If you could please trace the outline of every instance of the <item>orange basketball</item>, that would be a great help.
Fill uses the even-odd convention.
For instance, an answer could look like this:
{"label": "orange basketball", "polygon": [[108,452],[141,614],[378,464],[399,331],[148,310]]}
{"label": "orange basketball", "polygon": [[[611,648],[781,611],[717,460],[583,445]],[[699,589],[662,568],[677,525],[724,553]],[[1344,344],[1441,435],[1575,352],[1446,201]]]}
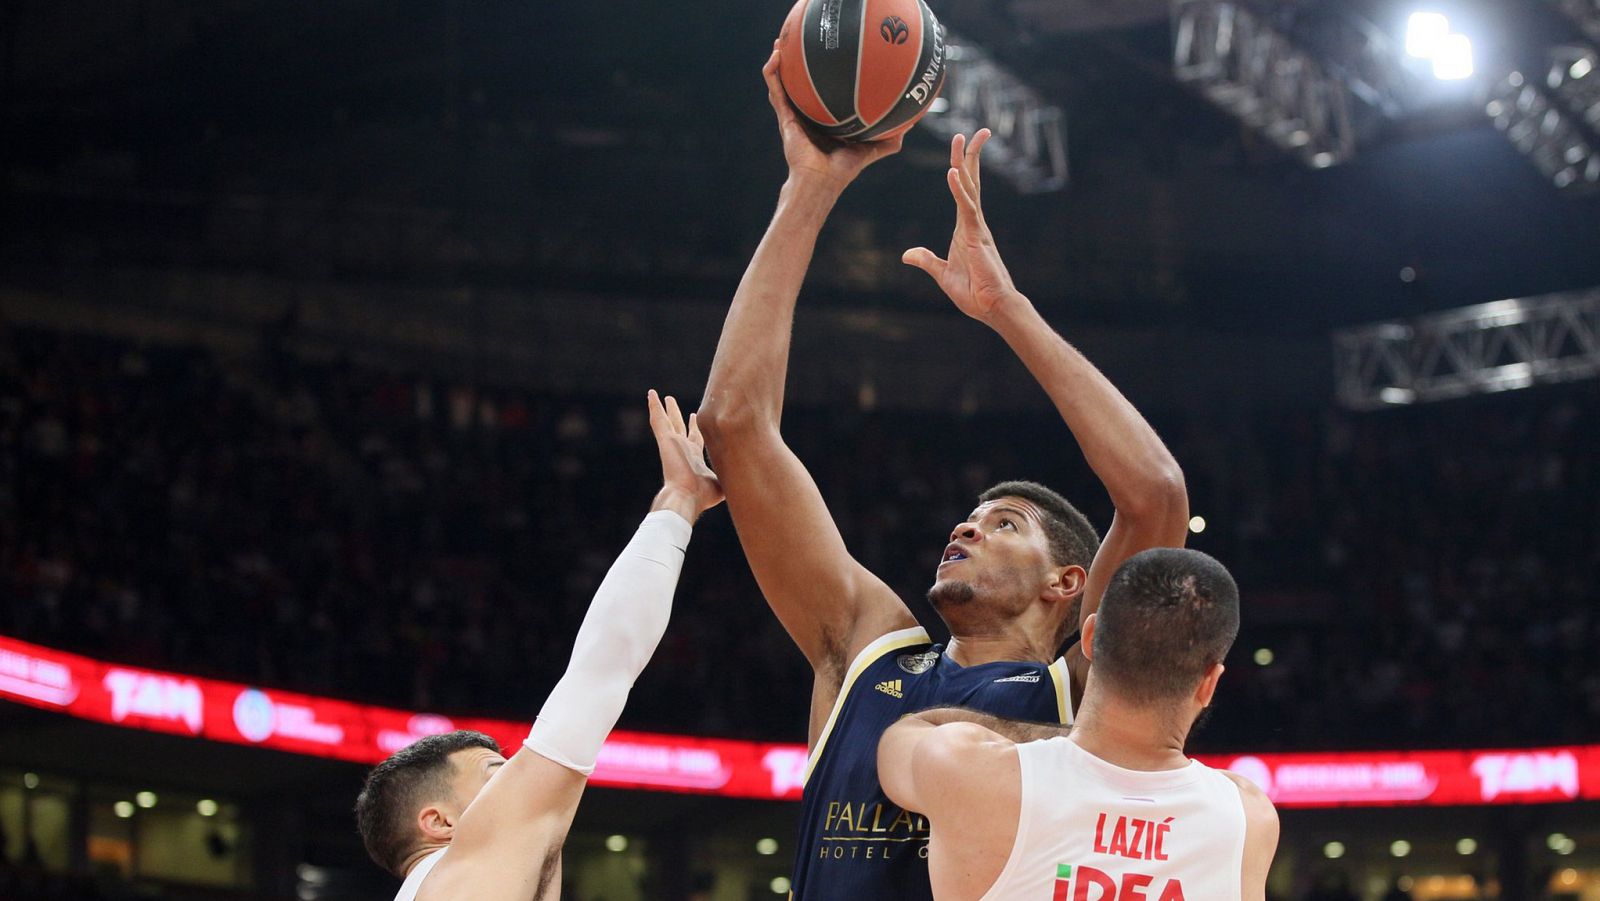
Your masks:
{"label": "orange basketball", "polygon": [[822,132],[847,141],[878,141],[904,132],[928,111],[944,82],[946,65],[944,32],[934,15],[923,0],[799,0],[788,15],[780,41],[781,59],[780,78],[794,106]]}

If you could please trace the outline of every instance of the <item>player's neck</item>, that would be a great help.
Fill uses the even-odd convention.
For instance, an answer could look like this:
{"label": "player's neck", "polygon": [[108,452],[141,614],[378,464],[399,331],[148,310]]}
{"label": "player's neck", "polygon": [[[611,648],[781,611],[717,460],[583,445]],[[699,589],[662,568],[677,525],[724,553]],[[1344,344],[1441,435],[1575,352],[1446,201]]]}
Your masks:
{"label": "player's neck", "polygon": [[425,858],[439,849],[448,847],[448,844],[425,844],[416,850],[407,858],[402,867],[402,878],[408,876],[415,867]]}
{"label": "player's neck", "polygon": [[1071,739],[1085,750],[1108,763],[1130,770],[1153,771],[1176,769],[1188,765],[1188,760],[1183,751],[1188,729],[1182,725],[1179,711],[1131,704],[1099,693],[1091,693],[1084,698],[1073,726]]}
{"label": "player's neck", "polygon": [[953,634],[947,646],[947,653],[953,661],[964,667],[994,662],[1034,662],[1047,664],[1053,661],[1056,649],[1039,646],[1022,635],[972,636],[964,637]]}

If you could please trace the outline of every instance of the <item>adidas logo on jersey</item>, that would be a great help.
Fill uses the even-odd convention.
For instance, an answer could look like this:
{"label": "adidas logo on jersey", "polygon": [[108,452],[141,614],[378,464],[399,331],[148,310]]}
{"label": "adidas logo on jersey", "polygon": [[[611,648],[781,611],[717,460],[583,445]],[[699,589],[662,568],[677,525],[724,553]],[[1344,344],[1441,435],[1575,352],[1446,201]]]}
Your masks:
{"label": "adidas logo on jersey", "polygon": [[900,679],[882,681],[875,686],[875,690],[900,700],[904,697],[903,690],[903,681]]}
{"label": "adidas logo on jersey", "polygon": [[1002,683],[1039,683],[1042,677],[1037,673],[1026,673],[1008,677],[1001,678],[993,680],[995,684]]}

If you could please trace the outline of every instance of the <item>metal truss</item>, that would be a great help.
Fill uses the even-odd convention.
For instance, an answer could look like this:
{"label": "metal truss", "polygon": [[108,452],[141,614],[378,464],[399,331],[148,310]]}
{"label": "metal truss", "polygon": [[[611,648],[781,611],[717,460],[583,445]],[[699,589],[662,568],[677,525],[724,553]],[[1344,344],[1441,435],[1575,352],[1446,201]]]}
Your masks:
{"label": "metal truss", "polygon": [[1592,129],[1600,134],[1600,54],[1590,47],[1573,45],[1558,47],[1550,51],[1550,64],[1545,84],[1565,103],[1569,110],[1580,118]]}
{"label": "metal truss", "polygon": [[1372,409],[1524,388],[1536,384],[1600,376],[1600,289],[1588,291],[1499,301],[1426,316],[1407,322],[1385,322],[1337,332],[1334,336],[1336,391],[1340,404],[1353,409]]}
{"label": "metal truss", "polygon": [[924,121],[927,127],[948,139],[956,133],[970,134],[983,126],[992,129],[993,136],[985,148],[985,173],[996,173],[1011,182],[1021,193],[1040,193],[1064,189],[1069,179],[1065,116],[1061,108],[1045,101],[1035,90],[996,63],[986,50],[953,34],[946,33],[948,71],[942,94],[936,99]]}
{"label": "metal truss", "polygon": [[1552,91],[1562,102],[1555,101],[1538,85],[1519,71],[1513,71],[1493,84],[1485,110],[1497,128],[1559,188],[1572,193],[1600,190],[1600,155],[1592,138],[1576,117],[1564,107],[1567,102],[1577,103],[1576,98],[1587,86],[1574,87],[1570,82],[1600,79],[1600,73],[1581,79],[1571,79],[1571,63],[1560,73],[1559,53],[1549,75]]}
{"label": "metal truss", "polygon": [[1350,90],[1344,81],[1333,75],[1316,58],[1247,6],[1226,0],[1174,0],[1174,69],[1179,81],[1192,86],[1213,103],[1231,113],[1279,147],[1313,167],[1324,168],[1348,161],[1354,154],[1356,142],[1351,116]]}

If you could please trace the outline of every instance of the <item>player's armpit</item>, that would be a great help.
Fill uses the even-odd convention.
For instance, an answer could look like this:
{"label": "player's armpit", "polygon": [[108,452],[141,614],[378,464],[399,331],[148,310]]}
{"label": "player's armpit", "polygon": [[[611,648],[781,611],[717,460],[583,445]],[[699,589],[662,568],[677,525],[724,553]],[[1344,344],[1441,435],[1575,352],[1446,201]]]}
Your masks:
{"label": "player's armpit", "polygon": [[841,680],[844,668],[864,646],[884,634],[917,625],[905,604],[884,582],[852,558],[813,478],[773,425],[734,426],[723,416],[703,416],[701,426],[745,554],[760,587],[772,609],[819,675]]}
{"label": "player's armpit", "polygon": [[501,767],[462,814],[447,851],[423,884],[417,901],[450,901],[467,897],[487,901],[535,901],[547,896],[552,879],[559,885],[559,854],[587,780],[584,776],[523,748]]}
{"label": "player's armpit", "polygon": [[1278,815],[1274,806],[1263,790],[1248,779],[1231,772],[1223,772],[1239,789],[1246,819],[1246,834],[1241,879],[1242,901],[1265,901],[1266,895],[1265,886],[1278,844],[1280,828]]}

